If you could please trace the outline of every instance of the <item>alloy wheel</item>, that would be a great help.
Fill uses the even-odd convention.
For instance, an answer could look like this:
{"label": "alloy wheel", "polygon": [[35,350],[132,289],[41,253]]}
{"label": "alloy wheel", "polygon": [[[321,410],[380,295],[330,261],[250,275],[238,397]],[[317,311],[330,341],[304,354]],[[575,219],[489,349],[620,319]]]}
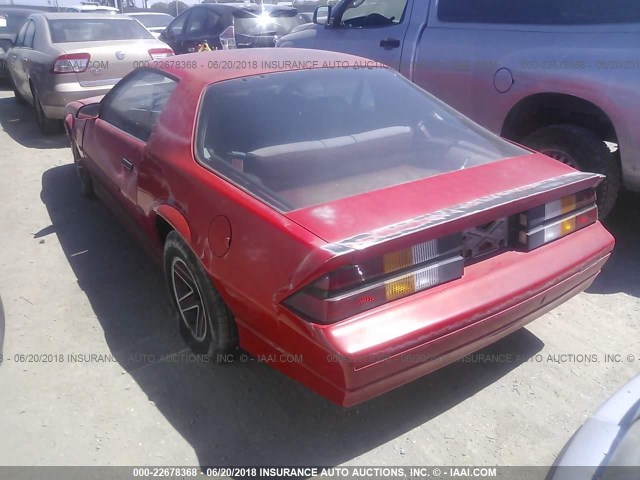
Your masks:
{"label": "alloy wheel", "polygon": [[206,339],[208,329],[207,325],[208,321],[203,299],[201,293],[194,276],[185,262],[179,258],[174,258],[171,265],[171,276],[173,293],[180,316],[186,327],[195,341],[201,343]]}

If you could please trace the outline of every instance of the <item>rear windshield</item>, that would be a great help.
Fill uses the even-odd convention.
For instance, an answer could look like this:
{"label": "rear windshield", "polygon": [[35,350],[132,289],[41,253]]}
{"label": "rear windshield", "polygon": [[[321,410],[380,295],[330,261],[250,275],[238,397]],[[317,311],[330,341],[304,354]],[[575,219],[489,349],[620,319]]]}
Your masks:
{"label": "rear windshield", "polygon": [[28,14],[17,13],[5,11],[0,11],[0,34],[17,34],[21,27],[24,23],[28,15]]}
{"label": "rear windshield", "polygon": [[52,43],[88,42],[99,41],[150,39],[155,38],[141,25],[132,19],[80,19],[62,19],[48,20],[51,36]]}
{"label": "rear windshield", "polygon": [[288,34],[295,27],[307,23],[304,19],[298,15],[295,10],[289,10],[287,11],[273,12],[273,14],[265,13],[255,15],[245,12],[234,14],[234,25],[236,34],[251,36],[270,34],[281,36]]}
{"label": "rear windshield", "polygon": [[159,14],[160,15],[133,15],[134,18],[139,21],[145,26],[149,28],[153,28],[166,27],[173,19],[173,17]]}
{"label": "rear windshield", "polygon": [[197,129],[196,156],[201,162],[279,210],[289,211],[510,157],[528,153],[488,132],[389,69],[325,68],[277,73],[231,80],[208,86],[202,102]]}

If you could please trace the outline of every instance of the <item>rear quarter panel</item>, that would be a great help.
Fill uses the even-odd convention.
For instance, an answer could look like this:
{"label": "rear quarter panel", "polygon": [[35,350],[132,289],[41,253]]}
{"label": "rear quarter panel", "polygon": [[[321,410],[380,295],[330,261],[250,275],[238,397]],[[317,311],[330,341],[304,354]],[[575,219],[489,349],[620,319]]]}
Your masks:
{"label": "rear quarter panel", "polygon": [[[36,31],[33,48],[29,53],[30,62],[28,76],[30,81],[38,91],[44,104],[47,102],[47,97],[53,93],[56,83],[65,77],[58,78],[50,72],[54,61],[63,51],[55,45],[51,43],[48,25],[44,17],[36,16],[34,18],[36,22]],[[75,75],[70,76],[75,80]]]}
{"label": "rear quarter panel", "polygon": [[[325,260],[312,255],[322,243],[319,239],[271,208],[255,199],[199,164],[194,159],[192,151],[193,126],[200,92],[190,88],[186,81],[180,83],[161,117],[149,142],[147,152],[139,173],[138,204],[146,216],[146,232],[158,240],[154,222],[160,205],[167,205],[184,217],[191,235],[191,248],[200,260],[239,324],[241,345],[253,353],[260,353],[243,341],[256,336],[272,342],[278,338],[284,351],[297,351],[300,347],[299,336],[312,336],[312,331],[305,322],[298,321],[283,313],[280,301],[290,293],[295,272],[311,258],[319,262]],[[231,239],[229,251],[224,256],[216,256],[210,247],[216,236],[226,234],[215,230],[212,220],[219,216],[227,217],[231,226]]]}

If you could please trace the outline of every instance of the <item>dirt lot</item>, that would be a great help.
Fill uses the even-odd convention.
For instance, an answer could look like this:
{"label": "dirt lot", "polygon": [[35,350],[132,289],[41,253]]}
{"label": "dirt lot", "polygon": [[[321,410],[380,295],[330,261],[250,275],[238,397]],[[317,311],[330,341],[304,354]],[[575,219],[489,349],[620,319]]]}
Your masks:
{"label": "dirt lot", "polygon": [[[549,465],[587,415],[640,370],[640,195],[626,195],[607,225],[619,241],[613,257],[592,288],[467,362],[460,362],[357,408],[347,410],[331,405],[268,367],[251,360],[217,368],[176,357],[174,362],[160,357],[185,351],[175,331],[175,319],[166,297],[161,273],[100,202],[81,199],[65,137],[44,137],[38,132],[30,109],[16,105],[11,92],[0,88],[0,291],[7,315],[5,361],[0,370],[0,464],[27,465],[274,465]],[[605,354],[622,356],[606,361]]]}

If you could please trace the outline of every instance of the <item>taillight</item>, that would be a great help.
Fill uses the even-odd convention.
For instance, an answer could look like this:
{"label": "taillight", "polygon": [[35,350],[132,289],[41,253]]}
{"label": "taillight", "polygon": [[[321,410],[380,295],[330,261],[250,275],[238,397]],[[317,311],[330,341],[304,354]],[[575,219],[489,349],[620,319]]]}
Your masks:
{"label": "taillight", "polygon": [[234,49],[236,48],[235,29],[233,25],[226,28],[221,34],[219,38],[222,46],[222,50]]}
{"label": "taillight", "polygon": [[394,251],[360,263],[341,267],[325,275],[285,300],[284,304],[302,317],[313,322],[327,324],[336,322],[373,308],[449,281],[462,277],[464,265],[462,254],[462,234],[455,234],[440,239],[427,241],[401,250]]}
{"label": "taillight", "polygon": [[169,48],[154,48],[156,49],[152,49],[148,50],[148,54],[149,54],[152,60],[157,60],[169,57],[174,55],[173,49]]}
{"label": "taillight", "polygon": [[55,59],[51,71],[54,73],[82,73],[87,69],[91,55],[87,53],[76,53],[74,54],[67,54],[59,56]]}
{"label": "taillight", "polygon": [[518,242],[529,251],[595,223],[598,219],[595,190],[589,189],[578,193],[530,210],[519,215],[519,221]]}

